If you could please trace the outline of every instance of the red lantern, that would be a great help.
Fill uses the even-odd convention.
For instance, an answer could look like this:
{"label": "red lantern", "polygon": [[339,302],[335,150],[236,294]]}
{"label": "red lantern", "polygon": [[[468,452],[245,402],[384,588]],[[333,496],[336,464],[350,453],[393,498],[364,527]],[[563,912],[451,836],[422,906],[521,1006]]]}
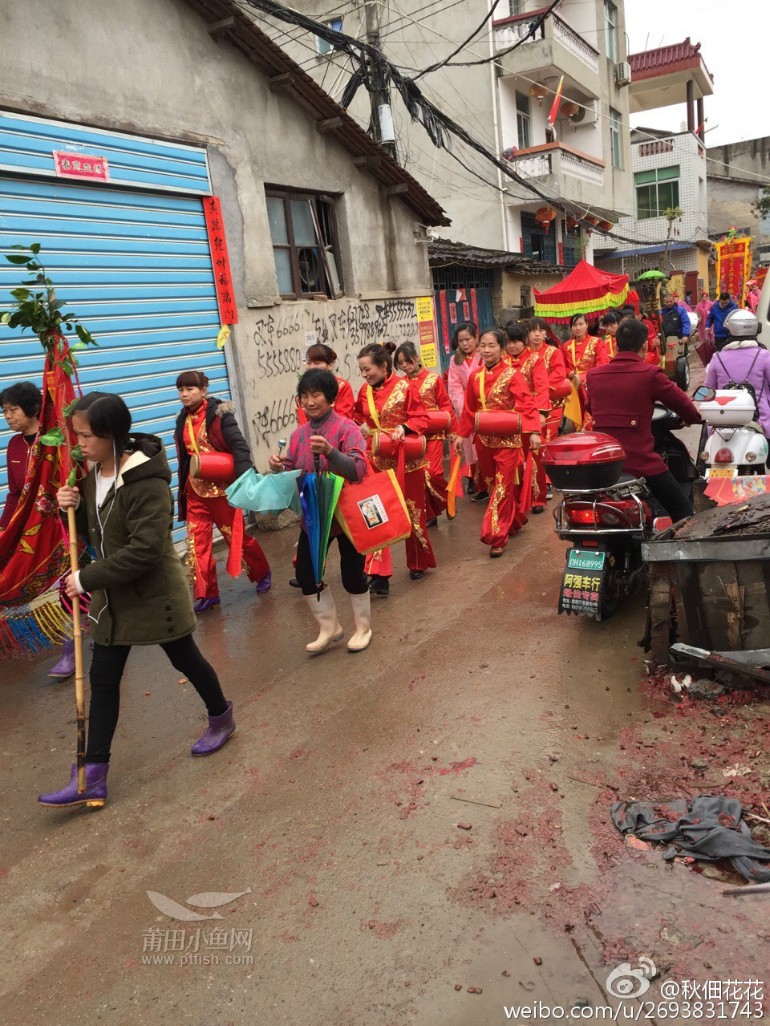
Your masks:
{"label": "red lantern", "polygon": [[611,221],[605,220],[601,220],[598,224],[599,229],[605,232],[611,231],[614,226]]}
{"label": "red lantern", "polygon": [[548,93],[547,87],[541,84],[537,83],[532,85],[531,86],[529,92],[530,96],[537,99],[539,103],[543,101],[542,100]]}
{"label": "red lantern", "polygon": [[579,225],[578,219],[572,215],[568,215],[566,219],[566,226],[569,231],[575,228]]}
{"label": "red lantern", "polygon": [[538,209],[535,214],[535,218],[538,222],[540,224],[544,226],[546,233],[548,232],[552,221],[557,217],[557,212],[554,208],[546,206]]}
{"label": "red lantern", "polygon": [[599,218],[591,214],[587,214],[583,217],[583,221],[592,227],[596,227],[599,223]]}

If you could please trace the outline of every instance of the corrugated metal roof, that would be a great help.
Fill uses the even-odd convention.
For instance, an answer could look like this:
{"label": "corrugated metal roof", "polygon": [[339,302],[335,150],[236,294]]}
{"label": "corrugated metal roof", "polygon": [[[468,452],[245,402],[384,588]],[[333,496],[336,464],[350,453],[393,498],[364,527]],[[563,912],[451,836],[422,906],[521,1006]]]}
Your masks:
{"label": "corrugated metal roof", "polygon": [[462,243],[444,239],[433,239],[428,242],[429,263],[432,267],[449,266],[453,265],[491,269],[498,268],[524,274],[540,275],[545,274],[565,274],[567,269],[561,266],[533,260],[520,254],[471,246]]}
{"label": "corrugated metal roof", "polygon": [[360,170],[373,176],[387,187],[402,187],[393,193],[417,214],[425,225],[446,226],[452,224],[442,207],[409,172],[404,169],[374,140],[359,126],[346,110],[335,101],[284,51],[258,27],[257,22],[232,0],[185,0],[210,25],[218,24],[217,39],[225,39],[239,50],[267,77],[271,89],[284,91],[305,109],[308,115],[355,157]]}

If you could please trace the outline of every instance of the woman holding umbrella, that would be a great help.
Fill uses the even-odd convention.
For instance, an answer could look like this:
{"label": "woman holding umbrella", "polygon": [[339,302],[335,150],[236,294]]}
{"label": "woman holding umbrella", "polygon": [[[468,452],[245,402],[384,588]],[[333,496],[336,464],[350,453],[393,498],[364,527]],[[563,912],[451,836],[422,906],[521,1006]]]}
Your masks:
{"label": "woman holding umbrella", "polygon": [[[338,393],[338,382],[329,370],[313,369],[305,372],[298,382],[297,393],[306,421],[291,434],[286,457],[270,456],[269,464],[275,474],[286,470],[302,470],[308,473],[328,470],[352,483],[362,480],[366,473],[365,441],[359,427],[351,420],[336,413],[333,406]],[[296,576],[311,612],[319,625],[319,634],[316,640],[306,645],[306,650],[312,654],[319,654],[344,637],[333,596],[321,583],[326,552],[319,549],[313,553],[308,530],[310,525],[303,519],[297,551]],[[331,528],[331,537],[336,537],[339,546],[342,583],[351,598],[356,629],[347,646],[349,652],[359,652],[367,648],[371,640],[369,585],[365,571],[365,557],[357,552],[350,541],[335,522]]]}

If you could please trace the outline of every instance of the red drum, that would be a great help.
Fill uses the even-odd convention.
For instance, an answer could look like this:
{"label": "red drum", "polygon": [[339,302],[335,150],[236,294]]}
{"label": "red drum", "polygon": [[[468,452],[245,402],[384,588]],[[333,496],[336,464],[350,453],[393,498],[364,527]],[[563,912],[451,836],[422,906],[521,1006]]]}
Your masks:
{"label": "red drum", "polygon": [[475,416],[475,430],[477,434],[488,435],[494,435],[502,437],[509,437],[519,434],[521,430],[521,415],[513,411],[478,411]]}
{"label": "red drum", "polygon": [[418,459],[425,455],[426,447],[426,438],[422,436],[408,435],[398,443],[386,431],[378,431],[373,435],[372,453],[386,458],[396,458],[401,449],[407,461]]}
{"label": "red drum", "polygon": [[194,478],[221,484],[231,484],[236,480],[234,461],[232,453],[215,451],[215,452],[197,453],[191,454],[191,462],[190,473]]}
{"label": "red drum", "polygon": [[429,425],[425,433],[430,434],[449,431],[451,427],[451,416],[448,411],[436,410],[432,410],[428,412],[429,421]]}

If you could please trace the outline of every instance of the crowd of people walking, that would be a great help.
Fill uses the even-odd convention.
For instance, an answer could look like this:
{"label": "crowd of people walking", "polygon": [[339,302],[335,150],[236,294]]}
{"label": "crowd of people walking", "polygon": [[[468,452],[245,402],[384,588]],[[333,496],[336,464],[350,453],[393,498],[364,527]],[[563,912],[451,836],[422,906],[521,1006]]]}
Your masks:
{"label": "crowd of people walking", "polygon": [[[408,515],[408,533],[404,540],[409,580],[417,582],[437,566],[430,535],[442,515],[452,517],[457,490],[486,505],[479,536],[492,558],[499,558],[532,516],[543,512],[552,495],[541,448],[560,434],[614,423],[602,395],[612,404],[628,382],[649,381],[650,389],[668,393],[663,371],[691,330],[686,309],[673,296],[665,297],[656,325],[631,305],[593,320],[579,311],[571,318],[569,338],[562,343],[540,317],[482,330],[469,320],[455,326],[449,367],[444,375],[422,366],[418,350],[412,342],[365,345],[356,356],[362,383],[357,393],[336,371],[337,355],[327,344],[310,345],[296,392],[297,425],[285,450],[269,458],[269,471],[332,472],[353,485],[375,471],[395,471]],[[120,680],[133,645],[160,645],[174,666],[188,678],[204,703],[210,720],[191,754],[209,755],[223,747],[235,729],[232,703],[225,699],[216,672],[191,639],[197,618],[220,604],[212,532],[216,525],[230,548],[230,562],[241,563],[260,596],[272,588],[272,569],[258,541],[243,530],[243,512],[227,502],[227,477],[215,471],[223,456],[233,481],[252,469],[252,456],[231,404],[209,394],[206,374],[191,368],[175,381],[181,406],[174,432],[179,464],[177,506],[179,520],[186,524],[192,596],[172,542],[171,474],[160,438],[131,432],[131,414],[120,396],[94,393],[82,397],[67,413],[89,469],[77,487],[63,486],[57,496],[61,510],[76,509],[79,529],[90,542],[93,558],[81,571],[65,576],[62,589],[72,601],[90,591],[93,650],[85,793],[78,792],[75,770],[64,789],[39,796],[41,804],[57,807],[104,804],[111,742],[118,723]],[[346,645],[351,654],[364,651],[372,641],[371,598],[389,596],[393,569],[390,546],[363,554],[336,523],[330,533],[339,548],[342,587],[350,597],[356,630]],[[40,390],[26,381],[6,389],[0,397],[13,436],[8,452],[10,494],[0,521],[2,529],[13,516],[29,453],[37,438]],[[332,588],[318,586],[306,524],[302,519],[295,561],[295,580],[320,631],[305,649],[316,656],[343,639]],[[721,296],[704,317],[718,350],[707,380],[717,384],[731,374],[724,362],[737,361],[769,386],[760,405],[763,427],[770,416],[770,355],[751,341],[731,344],[722,334],[733,306]],[[70,641],[53,672],[59,680],[72,674]],[[672,399],[687,423],[698,418],[688,398]],[[637,431],[616,426],[633,451]],[[641,472],[661,473],[648,459]],[[625,400],[616,417],[629,416]]]}

